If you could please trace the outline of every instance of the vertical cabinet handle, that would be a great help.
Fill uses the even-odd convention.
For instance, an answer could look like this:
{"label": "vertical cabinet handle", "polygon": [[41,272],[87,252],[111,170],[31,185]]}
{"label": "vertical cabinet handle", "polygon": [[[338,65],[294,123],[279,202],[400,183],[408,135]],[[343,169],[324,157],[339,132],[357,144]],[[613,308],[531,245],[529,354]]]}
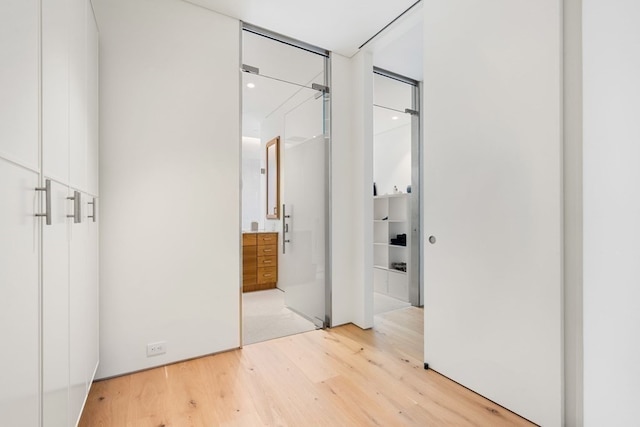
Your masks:
{"label": "vertical cabinet handle", "polygon": [[92,214],[87,217],[90,218],[91,218],[93,222],[96,222],[97,218],[96,207],[96,199],[95,197],[91,200],[93,201],[88,202],[89,205],[92,205]]}
{"label": "vertical cabinet handle", "polygon": [[45,183],[45,187],[36,187],[35,190],[38,191],[45,191],[45,213],[36,213],[35,216],[38,217],[44,217],[47,225],[52,225],[51,212],[51,180],[46,178]]}
{"label": "vertical cabinet handle", "polygon": [[82,222],[81,213],[81,196],[80,192],[76,191],[74,191],[74,196],[72,197],[67,197],[68,200],[73,200],[73,214],[71,215],[67,215],[68,218],[72,218],[74,219],[73,223],[80,223]]}
{"label": "vertical cabinet handle", "polygon": [[288,225],[285,220],[291,216],[286,214],[286,207],[284,203],[282,206],[282,248],[283,254],[286,254],[286,243],[290,243],[290,240],[286,238],[286,233],[288,233]]}

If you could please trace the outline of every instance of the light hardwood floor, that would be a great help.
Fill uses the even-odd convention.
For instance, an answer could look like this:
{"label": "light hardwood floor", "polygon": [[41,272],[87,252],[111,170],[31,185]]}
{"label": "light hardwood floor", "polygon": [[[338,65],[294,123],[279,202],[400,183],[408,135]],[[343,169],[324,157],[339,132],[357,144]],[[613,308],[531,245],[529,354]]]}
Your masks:
{"label": "light hardwood floor", "polygon": [[423,356],[422,309],[410,307],[376,316],[375,329],[364,331],[353,325],[315,331],[251,345],[236,350],[94,383],[79,426],[155,427],[212,426],[474,426],[533,425],[516,415],[430,370],[423,370]]}

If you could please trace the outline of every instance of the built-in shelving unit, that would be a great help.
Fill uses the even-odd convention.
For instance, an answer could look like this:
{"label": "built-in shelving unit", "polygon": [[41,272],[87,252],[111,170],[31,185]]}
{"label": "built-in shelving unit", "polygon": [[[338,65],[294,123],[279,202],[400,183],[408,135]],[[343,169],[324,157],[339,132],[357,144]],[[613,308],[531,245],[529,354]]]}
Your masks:
{"label": "built-in shelving unit", "polygon": [[[398,194],[374,196],[374,233],[373,237],[374,291],[383,294],[409,302],[409,281],[408,276],[411,246],[410,237],[410,200],[411,194],[402,193]],[[405,236],[405,240],[400,242],[395,241],[403,235]]]}

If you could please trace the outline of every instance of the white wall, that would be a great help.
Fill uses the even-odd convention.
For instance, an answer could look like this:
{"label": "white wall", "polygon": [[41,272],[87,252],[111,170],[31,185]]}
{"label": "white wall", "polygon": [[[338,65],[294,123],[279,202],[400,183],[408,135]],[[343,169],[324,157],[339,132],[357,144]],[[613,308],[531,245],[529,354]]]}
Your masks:
{"label": "white wall", "polygon": [[251,222],[257,222],[259,230],[264,227],[264,200],[263,195],[264,179],[260,169],[264,167],[263,154],[264,146],[258,138],[242,137],[242,156],[242,230],[246,231],[251,230]]}
{"label": "white wall", "polygon": [[[101,33],[100,76],[101,80],[100,107],[101,133],[100,157],[101,267],[101,364],[98,377],[106,377],[232,348],[239,346],[240,260],[239,231],[240,227],[239,23],[234,20],[184,2],[172,0],[94,0]],[[167,355],[146,358],[146,343],[167,340]]]}
{"label": "white wall", "polygon": [[640,309],[640,178],[640,119],[640,51],[637,44],[640,39],[640,3],[634,0],[583,0],[584,170],[584,426],[618,425],[638,425],[638,403],[640,399]]}
{"label": "white wall", "polygon": [[351,60],[338,54],[332,54],[331,59],[332,68],[331,79],[331,127],[332,145],[331,164],[332,186],[332,219],[331,238],[332,262],[332,325],[335,326],[351,322],[353,318],[355,295],[355,263],[358,255],[363,249],[362,242],[352,237],[357,219],[352,213],[356,211],[355,186],[350,185],[356,178],[355,168],[351,166],[355,162],[351,120],[341,120],[354,114],[353,107],[354,103],[351,94]]}
{"label": "white wall", "polygon": [[480,2],[469,0],[429,1],[425,3],[424,124],[424,166],[425,236],[434,235],[437,243],[426,245],[424,253],[425,289],[425,360],[432,368],[542,426],[559,426],[563,424],[562,193],[562,2],[558,0],[488,0]]}
{"label": "white wall", "polygon": [[373,62],[372,53],[365,51],[361,51],[350,59],[351,98],[352,96],[351,133],[353,178],[350,185],[354,187],[353,193],[354,201],[353,209],[349,214],[353,222],[350,237],[356,241],[353,266],[354,272],[353,282],[354,296],[354,304],[352,322],[362,328],[369,328],[373,326],[373,168]]}
{"label": "white wall", "polygon": [[351,322],[363,328],[373,327],[373,279],[372,275],[373,255],[373,224],[372,171],[373,155],[372,151],[373,131],[373,70],[371,53],[361,52],[350,59],[336,54],[332,55],[331,91],[332,103],[332,162],[331,166],[332,182],[332,228],[331,232],[332,268],[332,325],[335,326]]}

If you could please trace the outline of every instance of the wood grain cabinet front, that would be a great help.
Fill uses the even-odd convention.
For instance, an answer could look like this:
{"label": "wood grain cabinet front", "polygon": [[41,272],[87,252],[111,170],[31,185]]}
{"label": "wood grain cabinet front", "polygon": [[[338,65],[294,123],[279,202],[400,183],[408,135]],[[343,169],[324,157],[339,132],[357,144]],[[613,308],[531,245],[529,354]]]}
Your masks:
{"label": "wood grain cabinet front", "polygon": [[278,233],[243,233],[243,292],[248,292],[252,291],[276,288],[277,284],[278,270]]}

